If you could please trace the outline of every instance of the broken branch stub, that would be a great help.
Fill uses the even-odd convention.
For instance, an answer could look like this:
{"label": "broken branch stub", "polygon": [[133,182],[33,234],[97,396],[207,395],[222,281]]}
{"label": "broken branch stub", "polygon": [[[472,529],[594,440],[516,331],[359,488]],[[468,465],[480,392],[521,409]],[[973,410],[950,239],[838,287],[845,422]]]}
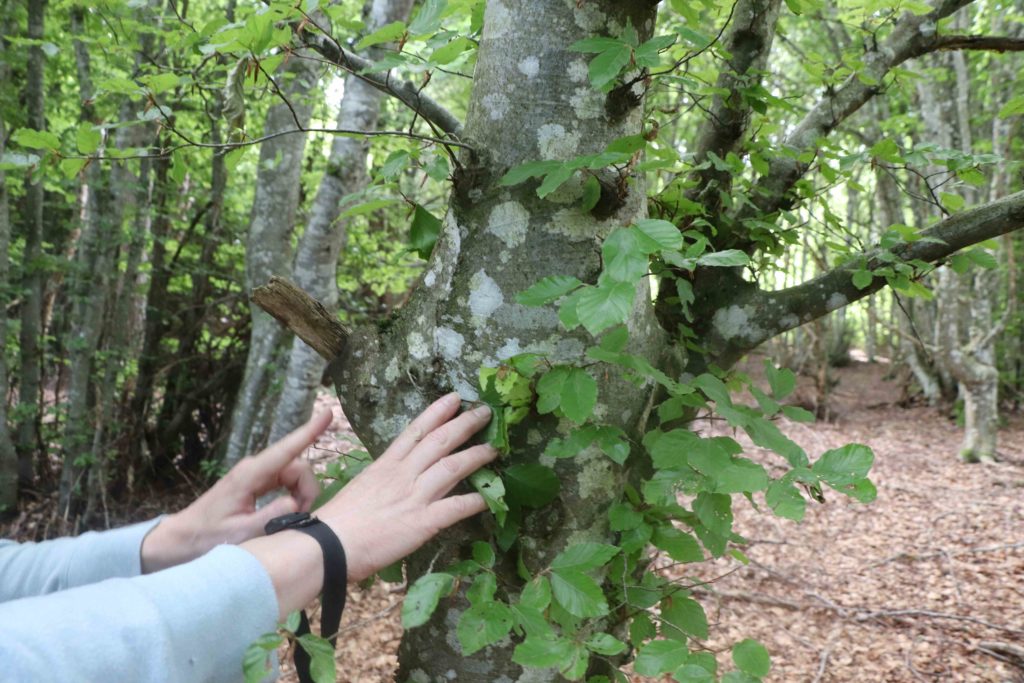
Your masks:
{"label": "broken branch stub", "polygon": [[319,302],[287,279],[272,276],[267,284],[253,289],[251,295],[251,301],[279,321],[282,325],[291,331],[326,360],[331,361],[340,355],[344,349],[348,333],[344,326]]}

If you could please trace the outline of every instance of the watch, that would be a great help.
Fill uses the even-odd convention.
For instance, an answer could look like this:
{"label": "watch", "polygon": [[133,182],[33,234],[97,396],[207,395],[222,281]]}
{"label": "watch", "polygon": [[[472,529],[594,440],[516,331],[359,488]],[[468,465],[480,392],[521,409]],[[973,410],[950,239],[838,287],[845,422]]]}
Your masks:
{"label": "watch", "polygon": [[[265,533],[269,535],[287,530],[299,531],[313,537],[320,545],[324,562],[321,617],[321,635],[335,647],[338,628],[346,600],[347,564],[344,549],[338,537],[328,525],[316,517],[304,512],[295,512],[272,518],[264,527]],[[311,683],[310,656],[300,645],[294,648],[295,665],[301,683]],[[311,632],[305,609],[300,612],[300,624],[295,635],[300,636]]]}

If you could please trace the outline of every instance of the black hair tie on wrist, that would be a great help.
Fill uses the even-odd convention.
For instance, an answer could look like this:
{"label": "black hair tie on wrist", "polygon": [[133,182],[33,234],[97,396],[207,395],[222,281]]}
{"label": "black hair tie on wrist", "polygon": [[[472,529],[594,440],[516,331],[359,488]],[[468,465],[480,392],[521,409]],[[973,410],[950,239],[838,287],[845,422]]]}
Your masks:
{"label": "black hair tie on wrist", "polygon": [[[321,634],[335,647],[340,622],[346,600],[347,568],[346,556],[340,540],[327,524],[307,513],[291,513],[271,519],[264,528],[267,535],[287,530],[299,531],[313,537],[320,545],[324,561],[324,580],[322,589]],[[300,683],[314,683],[310,672],[311,656],[297,643],[294,652],[294,660]],[[302,610],[300,614],[300,624],[296,633],[297,637],[311,632],[306,610]]]}

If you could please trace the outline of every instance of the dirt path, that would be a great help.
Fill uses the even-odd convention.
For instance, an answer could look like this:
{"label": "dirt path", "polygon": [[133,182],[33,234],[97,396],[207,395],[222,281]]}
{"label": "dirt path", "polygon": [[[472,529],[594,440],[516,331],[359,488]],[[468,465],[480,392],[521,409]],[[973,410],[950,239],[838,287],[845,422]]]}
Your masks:
{"label": "dirt path", "polygon": [[[737,530],[753,542],[745,550],[752,563],[739,569],[732,559],[701,565],[691,579],[708,580],[735,569],[698,596],[706,608],[715,638],[704,645],[718,653],[719,664],[728,669],[730,644],[748,636],[760,639],[771,651],[774,665],[767,681],[873,682],[878,681],[1024,681],[1024,672],[984,651],[990,642],[1024,645],[1024,424],[1019,418],[1005,427],[1000,436],[1004,462],[991,466],[962,466],[954,458],[961,435],[955,425],[928,408],[896,408],[897,387],[882,379],[887,366],[859,364],[838,371],[839,383],[832,394],[836,422],[808,425],[789,423],[780,426],[815,458],[825,450],[853,441],[870,445],[877,455],[872,477],[879,489],[878,501],[865,507],[832,493],[824,505],[810,503],[806,521],[798,525],[737,503]],[[355,591],[345,618],[350,630],[339,654],[346,682],[365,683],[389,680],[396,665],[401,592],[394,586],[377,585],[369,592]],[[748,455],[769,464],[776,457],[751,446]]]}

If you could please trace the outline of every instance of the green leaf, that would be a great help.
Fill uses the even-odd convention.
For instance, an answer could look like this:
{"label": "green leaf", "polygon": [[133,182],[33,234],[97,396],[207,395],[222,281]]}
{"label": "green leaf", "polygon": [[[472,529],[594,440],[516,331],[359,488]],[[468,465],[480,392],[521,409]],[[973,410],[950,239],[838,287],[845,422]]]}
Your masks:
{"label": "green leaf", "polygon": [[782,411],[783,415],[796,422],[810,423],[815,421],[815,417],[813,413],[803,408],[796,406],[783,406]]}
{"label": "green leaf", "polygon": [[447,573],[428,573],[417,579],[409,589],[402,606],[402,625],[404,629],[411,629],[425,624],[438,605],[440,598],[450,592],[453,585],[454,577]]}
{"label": "green leaf", "polygon": [[632,52],[629,46],[618,42],[615,46],[610,47],[592,59],[589,66],[589,77],[593,87],[600,90],[617,78],[622,69],[630,62]]}
{"label": "green leaf", "polygon": [[473,473],[469,478],[470,482],[483,497],[491,513],[495,515],[499,525],[504,526],[506,515],[509,509],[504,499],[505,490],[504,485],[500,477],[492,471],[486,468],[482,468]]}
{"label": "green leaf", "polygon": [[723,494],[700,492],[694,500],[692,506],[699,519],[706,528],[715,533],[722,536],[727,536],[731,533],[733,518],[731,510],[731,496]]}
{"label": "green leaf", "polygon": [[532,161],[513,167],[506,172],[499,182],[500,186],[513,186],[521,183],[529,179],[544,176],[563,166],[563,163],[555,160],[541,160],[539,161]]}
{"label": "green leaf", "polygon": [[864,269],[859,269],[853,273],[852,280],[854,286],[861,290],[866,288],[871,285],[873,278],[872,272]]}
{"label": "green leaf", "polygon": [[805,515],[806,501],[795,486],[790,482],[782,480],[776,480],[769,485],[765,495],[766,502],[774,513],[778,516],[796,521],[802,521]]}
{"label": "green leaf", "polygon": [[678,562],[692,563],[705,561],[704,554],[700,545],[693,536],[667,524],[656,527],[652,540],[654,546],[664,551],[674,560]]}
{"label": "green leaf", "polygon": [[556,601],[568,612],[573,615],[581,618],[602,616],[608,614],[609,608],[598,582],[581,571],[570,569],[552,569],[550,579],[553,595]]}
{"label": "green leaf", "polygon": [[691,449],[695,448],[700,441],[700,437],[687,429],[678,429],[660,434],[655,442],[650,444],[648,449],[656,469],[674,469],[686,466],[688,462],[687,456]]}
{"label": "green leaf", "polygon": [[993,269],[997,268],[997,262],[995,256],[988,251],[982,248],[975,248],[967,251],[963,252],[969,259],[979,266],[986,269]]}
{"label": "green leaf", "polygon": [[570,371],[569,366],[556,366],[544,374],[538,381],[536,387],[538,398],[536,405],[537,411],[541,414],[548,414],[559,408],[561,402],[562,392]]}
{"label": "green leaf", "polygon": [[445,45],[438,48],[433,51],[430,56],[429,61],[438,65],[444,65],[453,61],[463,53],[473,48],[475,44],[468,38],[463,36],[459,36]]}
{"label": "green leaf", "polygon": [[322,637],[308,633],[298,637],[298,643],[310,657],[310,675],[315,683],[335,683],[337,674],[336,669],[336,663],[334,658],[335,650],[331,643]]}
{"label": "green leaf", "polygon": [[551,587],[548,578],[544,576],[538,576],[529,581],[524,587],[520,597],[520,604],[530,608],[542,611],[546,609],[550,603],[551,597]]}
{"label": "green leaf", "polygon": [[545,638],[529,636],[523,642],[516,646],[512,656],[513,661],[523,666],[538,668],[561,667],[568,664],[573,654],[573,645],[569,640],[554,636]]}
{"label": "green leaf", "polygon": [[409,32],[414,35],[421,35],[435,32],[440,26],[442,15],[447,5],[447,0],[425,0],[422,5],[417,15],[409,27]]}
{"label": "green leaf", "polygon": [[598,633],[589,638],[585,643],[586,647],[590,650],[598,654],[609,656],[613,656],[624,652],[627,648],[626,644],[607,633]]}
{"label": "green leaf", "polygon": [[516,299],[517,303],[527,306],[542,306],[553,302],[582,284],[579,279],[572,276],[556,275],[543,278],[525,291],[519,293]]}
{"label": "green leaf", "polygon": [[893,163],[901,163],[903,162],[898,145],[892,140],[887,138],[878,142],[870,148],[869,153],[874,157],[886,162]]}
{"label": "green leaf", "polygon": [[635,284],[628,282],[614,282],[594,287],[589,287],[582,290],[576,302],[576,310],[579,320],[592,335],[596,335],[608,328],[625,322],[632,307],[635,293]]}
{"label": "green leaf", "polygon": [[664,673],[674,672],[684,664],[690,655],[685,642],[677,640],[653,640],[640,648],[639,654],[635,662],[635,671],[639,674],[645,676],[657,676]]}
{"label": "green leaf", "polygon": [[82,124],[78,129],[76,135],[76,143],[78,151],[82,154],[91,154],[98,149],[102,139],[102,133],[89,124]]}
{"label": "green leaf", "polygon": [[70,179],[78,175],[88,162],[88,160],[79,158],[66,158],[61,160],[60,165],[61,170],[65,177],[65,178]]}
{"label": "green leaf", "polygon": [[596,405],[598,388],[596,382],[585,369],[574,367],[569,370],[561,390],[560,403],[560,409],[567,417],[577,423],[582,423],[590,417]]}
{"label": "green leaf", "polygon": [[679,594],[674,594],[665,598],[661,604],[661,618],[677,629],[679,633],[663,628],[663,635],[684,639],[682,634],[705,640],[708,636],[708,625],[707,618],[702,606],[697,601]]}
{"label": "green leaf", "polygon": [[411,249],[416,252],[423,259],[429,259],[437,240],[442,224],[440,220],[420,205],[416,203],[413,220],[410,226],[409,240]]}
{"label": "green leaf", "polygon": [[513,613],[507,605],[499,602],[487,602],[474,605],[462,613],[458,622],[456,632],[464,656],[470,655],[504,638],[512,628],[513,622]]}
{"label": "green leaf", "polygon": [[732,649],[732,658],[737,667],[742,671],[752,676],[760,678],[765,676],[770,672],[771,662],[769,654],[765,647],[757,641],[752,639],[745,639],[735,645]]}
{"label": "green leaf", "polygon": [[811,470],[832,487],[840,487],[856,483],[866,477],[874,460],[874,454],[868,446],[854,443],[827,451],[812,466]]}
{"label": "green leaf", "polygon": [[33,149],[49,150],[54,151],[60,148],[60,140],[56,135],[48,131],[38,131],[27,128],[22,128],[15,131],[11,136],[12,141],[22,147]]}
{"label": "green leaf", "polygon": [[575,169],[568,165],[559,165],[546,175],[536,191],[538,197],[543,198],[554,192],[573,176]]}
{"label": "green leaf", "polygon": [[765,370],[771,389],[772,394],[774,398],[780,400],[792,393],[796,386],[796,376],[791,370],[784,368],[777,368],[770,359],[766,359],[764,364]]}
{"label": "green leaf", "polygon": [[608,514],[611,531],[623,531],[636,528],[643,522],[643,514],[628,503],[624,502],[616,502],[609,510]]}
{"label": "green leaf", "polygon": [[363,50],[371,46],[394,41],[399,39],[406,33],[406,26],[404,22],[400,21],[394,21],[380,28],[359,40],[355,46],[356,50]]}
{"label": "green leaf", "polygon": [[1024,114],[1024,95],[1017,95],[1008,100],[1003,106],[998,113],[998,118],[1006,118],[1017,115]]}
{"label": "green leaf", "polygon": [[801,447],[782,433],[774,423],[762,417],[755,417],[742,427],[756,445],[772,450],[781,455],[794,467],[803,466],[809,463],[806,454]]}
{"label": "green leaf", "polygon": [[646,246],[647,253],[653,253],[662,249],[677,250],[683,247],[683,238],[678,228],[671,222],[658,219],[644,219],[635,222],[636,229],[650,240],[651,244]]}
{"label": "green leaf", "polygon": [[560,488],[560,482],[554,471],[549,467],[536,463],[527,463],[510,466],[504,473],[504,479],[507,492],[507,498],[523,506],[533,508],[539,508],[548,504],[558,496]]}
{"label": "green leaf", "polygon": [[495,554],[491,544],[483,541],[478,541],[473,543],[472,548],[472,555],[474,560],[482,566],[488,568],[493,567],[495,560]]}
{"label": "green leaf", "polygon": [[606,544],[591,542],[584,542],[572,545],[557,556],[551,564],[551,569],[566,570],[590,571],[603,566],[619,552],[619,548]]}
{"label": "green leaf", "polygon": [[721,267],[747,266],[751,261],[745,252],[735,249],[722,250],[724,251],[707,253],[702,255],[697,259],[697,263],[702,266]]}
{"label": "green leaf", "polygon": [[261,636],[248,647],[243,657],[243,671],[246,683],[259,683],[264,680],[271,671],[271,653],[277,649],[283,642],[283,637],[276,633],[269,633]]}
{"label": "green leaf", "polygon": [[583,195],[581,199],[580,209],[584,212],[590,212],[597,204],[600,199],[601,193],[601,186],[596,176],[592,175],[588,175],[583,186]]}

